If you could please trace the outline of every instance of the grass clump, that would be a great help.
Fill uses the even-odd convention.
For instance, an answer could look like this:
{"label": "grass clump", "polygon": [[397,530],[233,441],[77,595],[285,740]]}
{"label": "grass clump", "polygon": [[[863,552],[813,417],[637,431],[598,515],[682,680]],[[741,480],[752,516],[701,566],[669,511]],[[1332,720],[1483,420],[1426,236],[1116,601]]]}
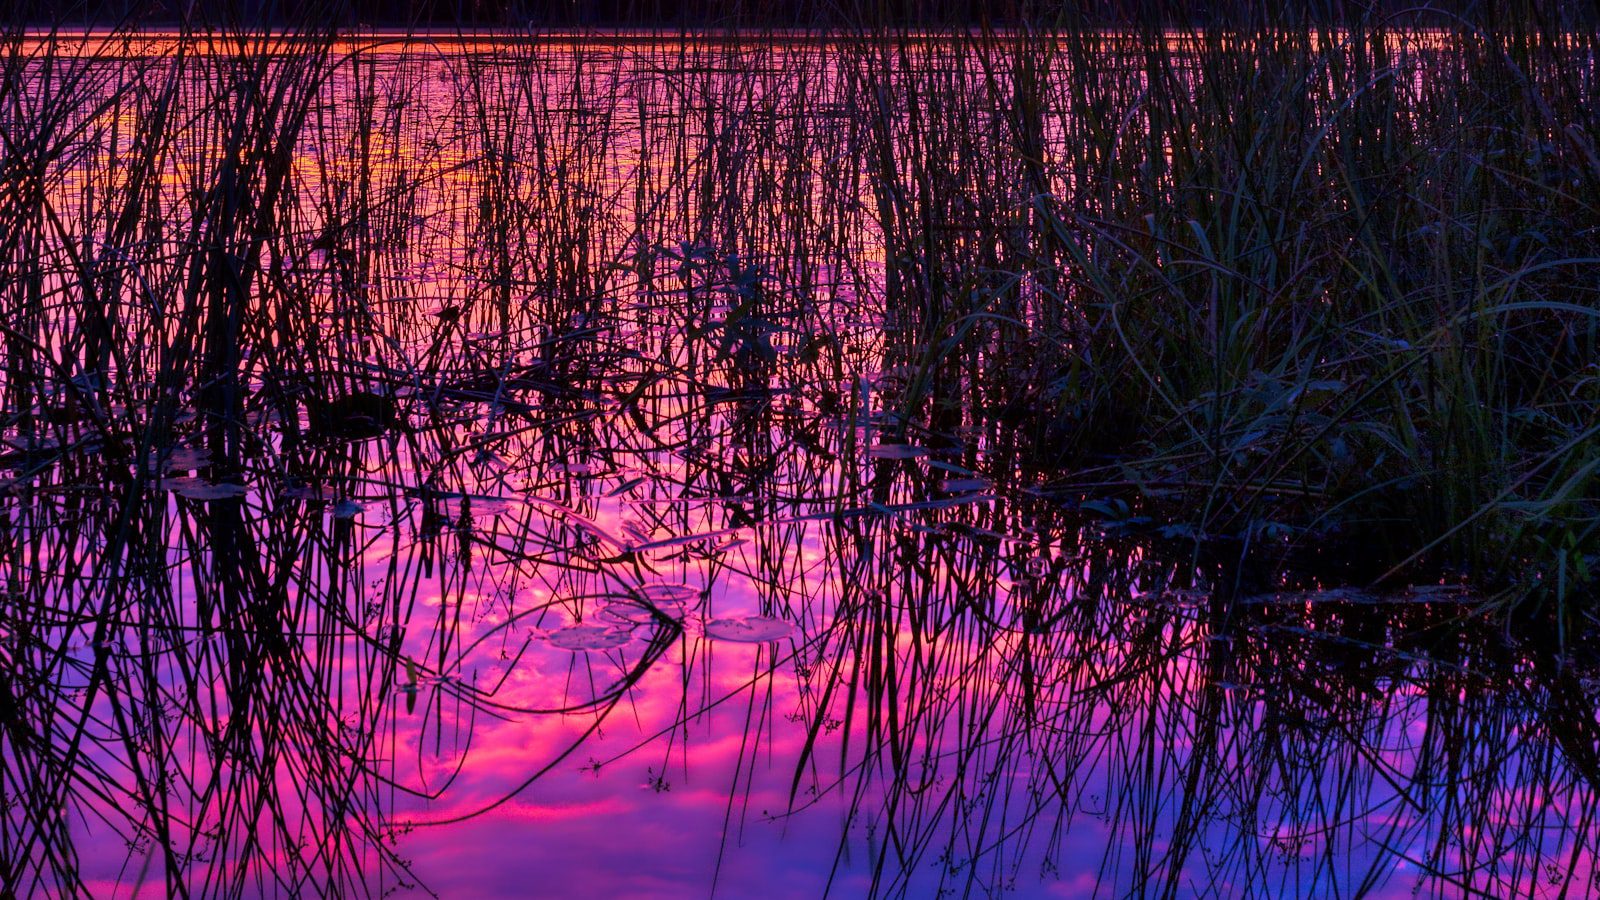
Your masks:
{"label": "grass clump", "polygon": [[[1508,14],[1503,20],[1445,25],[1374,16],[1330,27],[1269,18],[1229,28],[1175,29],[1136,22],[1124,33],[1071,27],[1009,52],[1013,155],[1027,244],[1013,243],[1015,283],[1031,282],[1058,314],[1030,319],[1034,367],[1026,421],[1069,487],[1091,501],[1121,497],[1172,533],[1260,549],[1287,544],[1323,560],[1324,577],[1365,581],[1463,574],[1483,585],[1569,604],[1592,583],[1600,540],[1595,474],[1600,464],[1596,281],[1600,228],[1592,60],[1596,34]],[[1028,150],[1031,132],[1049,135],[1040,152]]]}

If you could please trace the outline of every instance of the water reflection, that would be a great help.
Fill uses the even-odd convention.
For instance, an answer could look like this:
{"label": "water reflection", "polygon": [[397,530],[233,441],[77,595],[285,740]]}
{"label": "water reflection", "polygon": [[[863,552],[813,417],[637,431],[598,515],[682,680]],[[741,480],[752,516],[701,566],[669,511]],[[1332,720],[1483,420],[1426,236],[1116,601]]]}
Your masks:
{"label": "water reflection", "polygon": [[[307,101],[279,156],[261,148],[259,179],[291,196],[263,222],[224,220],[202,190],[239,164],[213,114],[240,100],[205,93],[237,58],[84,61],[78,90],[111,98],[49,172],[65,231],[121,248],[98,262],[120,318],[100,331],[67,328],[88,302],[66,283],[71,243],[36,235],[38,285],[56,279],[62,305],[12,314],[7,329],[64,349],[67,374],[8,370],[0,534],[0,751],[5,759],[0,880],[18,892],[379,893],[406,887],[465,897],[543,890],[605,896],[1054,894],[1140,895],[1581,894],[1594,888],[1595,684],[1582,660],[1551,660],[1476,620],[1469,598],[1438,589],[1386,597],[1258,584],[1243,592],[1232,569],[1078,517],[1031,474],[1041,450],[1011,419],[1028,392],[980,375],[1020,341],[1047,294],[995,280],[994,251],[954,232],[946,270],[919,271],[893,256],[908,226],[877,194],[857,148],[885,140],[861,80],[895,77],[870,48],[517,45],[481,55],[386,52],[341,61],[318,83],[272,64],[257,73]],[[193,111],[146,170],[156,219],[121,233],[108,205],[153,116]],[[200,307],[234,296],[204,275],[217,265],[248,282],[234,333],[194,334]],[[918,307],[934,290],[981,298],[966,312]],[[983,90],[976,68],[953,67],[960,90]]]}

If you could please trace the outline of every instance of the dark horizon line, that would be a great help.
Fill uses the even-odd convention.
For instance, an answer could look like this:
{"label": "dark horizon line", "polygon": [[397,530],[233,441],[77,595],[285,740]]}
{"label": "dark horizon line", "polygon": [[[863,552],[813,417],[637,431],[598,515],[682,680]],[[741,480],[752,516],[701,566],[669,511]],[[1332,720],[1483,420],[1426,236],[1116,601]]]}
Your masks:
{"label": "dark horizon line", "polygon": [[1419,3],[1414,0],[1306,0],[1264,5],[1246,0],[1191,2],[1184,0],[1123,0],[1106,3],[1068,0],[676,0],[287,0],[79,0],[65,4],[44,0],[12,0],[12,14],[0,17],[0,34],[18,29],[123,28],[134,30],[259,27],[311,27],[451,30],[554,28],[789,30],[1006,27],[1061,28],[1284,26],[1315,27],[1381,22],[1482,27],[1520,23],[1546,32],[1596,26],[1596,10],[1574,9],[1563,3],[1552,13],[1536,0],[1447,0]]}

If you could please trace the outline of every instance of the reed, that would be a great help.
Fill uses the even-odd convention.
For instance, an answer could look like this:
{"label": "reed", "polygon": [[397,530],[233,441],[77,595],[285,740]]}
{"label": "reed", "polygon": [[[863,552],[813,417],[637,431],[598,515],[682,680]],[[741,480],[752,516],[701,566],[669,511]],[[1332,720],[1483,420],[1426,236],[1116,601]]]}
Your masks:
{"label": "reed", "polygon": [[[848,796],[838,870],[864,842],[872,894],[956,891],[1004,890],[1029,877],[999,847],[1044,845],[1054,867],[1075,814],[1098,815],[1118,837],[1101,873],[1118,890],[1183,895],[1202,862],[1212,894],[1271,877],[1284,894],[1371,890],[1407,847],[1435,885],[1508,894],[1533,883],[1553,852],[1532,836],[1559,817],[1573,847],[1593,845],[1593,700],[1576,674],[1600,560],[1597,197],[1596,25],[1513,3],[1472,19],[1444,15],[1232,10],[1202,29],[1157,6],[1099,19],[1068,13],[928,34],[858,8],[824,31],[681,33],[640,47],[526,31],[462,51],[337,31],[333,5],[286,29],[244,21],[185,24],[180,40],[142,52],[137,22],[92,39],[0,29],[0,426],[7,477],[0,484],[0,884],[21,893],[87,893],[93,877],[163,881],[170,894],[381,893],[413,882],[399,810],[450,788],[422,745],[461,751],[496,717],[587,716],[592,734],[664,660],[683,667],[681,736],[717,708],[710,649],[665,613],[637,626],[634,644],[573,657],[569,679],[525,698],[470,676],[539,652],[531,640],[663,577],[749,584],[761,612],[799,623],[796,643],[758,657],[748,699],[748,769],[780,712],[806,730],[781,818]],[[91,873],[81,850],[110,832],[129,847],[122,874]],[[806,673],[798,711],[777,711],[764,694],[778,670]],[[1507,800],[1525,789],[1580,800],[1552,814]],[[1442,581],[1474,585],[1473,604],[1404,588]],[[580,751],[582,740],[556,748],[506,800]],[[1294,583],[1373,587],[1363,593],[1276,596]],[[1369,811],[1397,805],[1415,813],[1377,835]],[[1478,619],[1530,636],[1506,654]],[[415,715],[416,760],[390,752]],[[1423,733],[1395,763],[1394,738]]]}

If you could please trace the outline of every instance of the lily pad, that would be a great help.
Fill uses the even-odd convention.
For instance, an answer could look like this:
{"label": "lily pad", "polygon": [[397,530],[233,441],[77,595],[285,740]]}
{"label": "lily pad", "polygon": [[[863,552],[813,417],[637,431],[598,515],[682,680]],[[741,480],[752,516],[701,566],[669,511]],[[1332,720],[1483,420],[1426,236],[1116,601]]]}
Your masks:
{"label": "lily pad", "polygon": [[651,583],[638,588],[639,594],[658,606],[669,604],[686,604],[698,600],[701,596],[701,589],[684,583]]}
{"label": "lily pad", "polygon": [[755,616],[719,618],[707,621],[704,626],[704,634],[708,639],[733,642],[754,643],[778,640],[788,636],[794,628],[788,623],[775,617],[755,615]]}
{"label": "lily pad", "polygon": [[593,624],[580,624],[553,631],[546,637],[550,644],[561,649],[577,652],[599,651],[617,648],[627,643],[630,639],[629,635],[604,626]]}
{"label": "lily pad", "polygon": [[907,460],[921,458],[929,455],[931,451],[925,447],[911,444],[897,443],[875,444],[867,449],[867,458],[886,460]]}
{"label": "lily pad", "polygon": [[280,496],[286,499],[301,500],[315,502],[327,501],[334,499],[335,494],[331,489],[324,486],[304,485],[288,485],[280,489]]}
{"label": "lily pad", "polygon": [[210,451],[205,448],[183,447],[174,447],[165,458],[165,465],[168,469],[183,470],[195,469],[210,464]]}
{"label": "lily pad", "polygon": [[649,624],[656,621],[656,610],[671,619],[682,619],[685,613],[684,604],[667,601],[654,602],[653,607],[627,601],[612,603],[603,608],[600,615],[620,624]]}
{"label": "lily pad", "polygon": [[226,483],[214,483],[197,477],[184,476],[162,479],[159,483],[160,487],[191,500],[224,500],[237,499],[246,495],[247,490],[243,485]]}
{"label": "lily pad", "polygon": [[[592,615],[596,621],[615,626],[628,626],[645,623],[641,621],[635,621],[623,607],[605,607]],[[639,609],[643,612],[648,614],[648,610]]]}

